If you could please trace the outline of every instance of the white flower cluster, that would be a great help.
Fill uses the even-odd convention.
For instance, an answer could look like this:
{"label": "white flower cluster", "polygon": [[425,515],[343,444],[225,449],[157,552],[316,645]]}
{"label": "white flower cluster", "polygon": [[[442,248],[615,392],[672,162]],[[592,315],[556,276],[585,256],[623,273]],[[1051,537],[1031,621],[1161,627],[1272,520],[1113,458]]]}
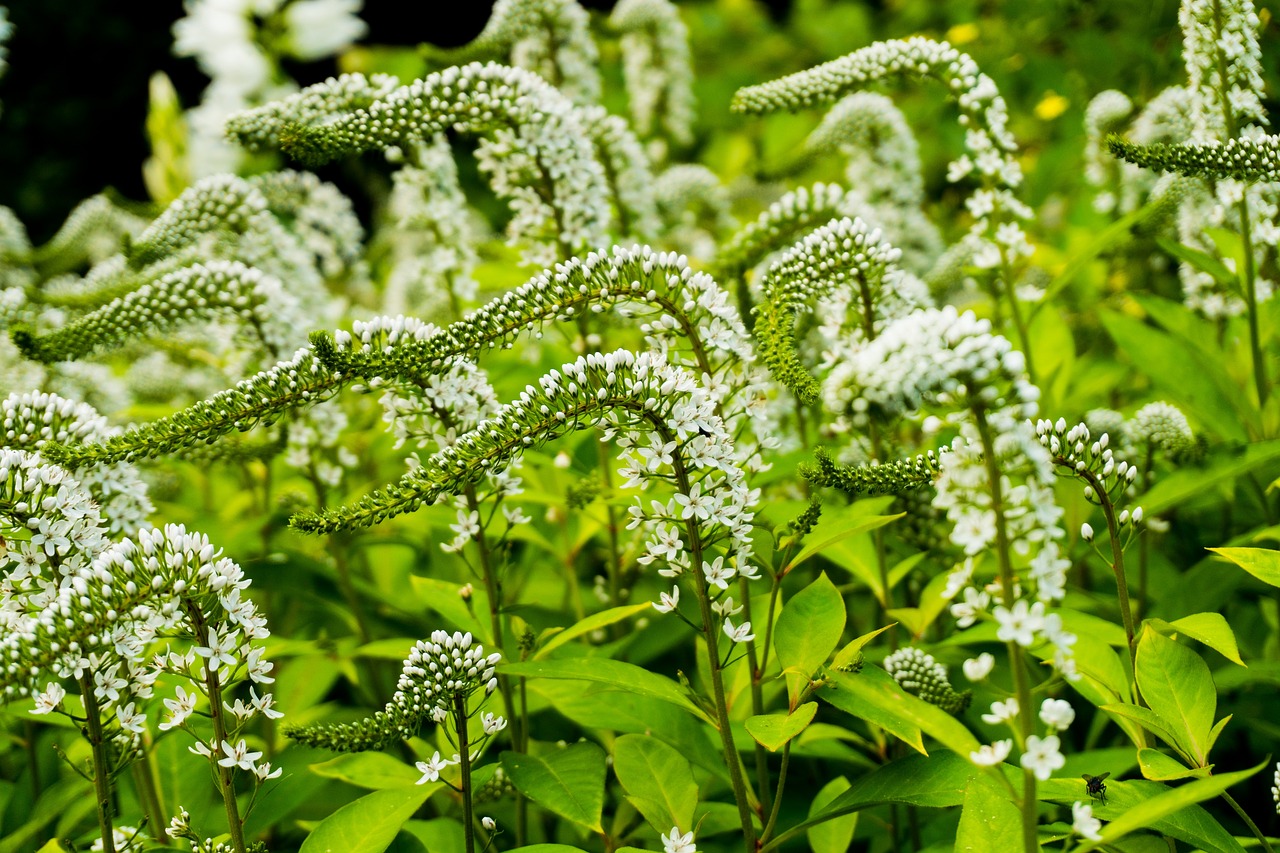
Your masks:
{"label": "white flower cluster", "polygon": [[447,553],[460,552],[468,542],[478,539],[498,518],[497,511],[491,512],[483,519],[478,507],[487,505],[495,509],[501,507],[507,530],[504,535],[516,526],[529,523],[532,519],[518,506],[501,506],[504,500],[524,493],[521,477],[516,476],[508,471],[491,471],[486,474],[488,489],[476,495],[474,501],[468,496],[460,495],[454,496],[454,506],[457,512],[457,523],[449,525],[456,535],[452,540],[440,544],[441,550]]}
{"label": "white flower cluster", "polygon": [[[1083,482],[1085,499],[1096,504],[1103,495],[1113,504],[1131,488],[1140,475],[1139,469],[1122,459],[1117,460],[1111,447],[1109,433],[1103,433],[1094,441],[1087,425],[1080,423],[1068,429],[1065,419],[1060,418],[1056,423],[1045,419],[1037,420],[1035,427],[1040,443],[1047,448],[1053,459],[1053,464],[1068,476],[1073,476]],[[1142,520],[1142,509],[1138,507],[1132,511],[1132,521],[1136,524]],[[1126,509],[1119,520],[1122,525],[1129,523],[1131,516]]]}
{"label": "white flower cluster", "polygon": [[1271,789],[1271,793],[1276,806],[1277,814],[1280,814],[1280,763],[1278,761],[1273,779],[1273,786]]}
{"label": "white flower cluster", "polygon": [[281,133],[293,125],[305,126],[324,123],[339,115],[367,107],[370,103],[389,94],[400,86],[398,78],[388,74],[365,75],[358,73],[346,73],[312,85],[282,98],[232,115],[225,122],[226,135],[250,151],[278,148],[281,144]]}
{"label": "white flower cluster", "polygon": [[367,28],[357,15],[363,0],[186,0],[186,16],[174,22],[174,55],[195,57],[202,71],[212,79],[199,106],[188,112],[190,165],[197,176],[236,170],[240,154],[223,138],[222,125],[228,116],[266,98],[288,93],[289,83],[283,82],[278,62],[283,55],[309,62],[340,51],[365,34]]}
{"label": "white flower cluster", "polygon": [[670,166],[657,176],[654,191],[658,212],[666,230],[665,240],[683,252],[698,258],[710,258],[715,255],[719,234],[733,229],[736,223],[731,214],[731,201],[727,189],[716,174],[704,166],[692,163],[681,163]]}
{"label": "white flower cluster", "polygon": [[[1105,213],[1115,212],[1120,205],[1119,191],[1126,172],[1125,164],[1115,159],[1106,151],[1106,138],[1108,134],[1118,132],[1133,112],[1134,105],[1127,95],[1117,90],[1105,90],[1090,100],[1085,112],[1084,125],[1086,139],[1084,154],[1084,175],[1086,180],[1099,191],[1094,201],[1095,210]],[[1127,208],[1120,208],[1120,212],[1127,212]]]}
{"label": "white flower cluster", "polygon": [[[0,447],[38,451],[46,442],[71,443],[101,440],[120,433],[121,429],[112,426],[90,406],[51,393],[10,394],[0,404]],[[106,534],[114,538],[145,525],[153,509],[146,487],[135,466],[125,461],[111,464],[88,464],[70,470],[71,477],[98,507]],[[41,517],[37,523],[44,529],[55,522]],[[31,506],[38,516],[44,514],[37,502]],[[23,546],[15,544],[15,554],[20,552]]]}
{"label": "white flower cluster", "polygon": [[345,472],[356,469],[360,460],[341,440],[348,423],[347,415],[340,409],[332,407],[312,407],[296,415],[289,423],[284,460],[286,465],[302,472],[321,490],[339,487]]}
{"label": "white flower cluster", "polygon": [[649,239],[656,235],[660,228],[654,182],[649,160],[637,137],[625,120],[596,105],[586,105],[581,108],[580,113],[595,146],[597,159],[603,165],[611,192],[616,224],[614,233],[622,238]]}
{"label": "white flower cluster", "polygon": [[[753,220],[719,245],[715,263],[718,274],[724,278],[739,278],[748,270],[756,266],[773,253],[790,245],[802,234],[821,224],[840,217],[847,205],[847,194],[843,187],[837,184],[817,182],[810,187],[802,186],[786,193],[773,202]],[[759,295],[757,286],[753,292],[754,297]]]}
{"label": "white flower cluster", "polygon": [[649,136],[659,124],[666,136],[677,146],[687,146],[693,142],[693,126],[696,116],[693,89],[693,75],[687,29],[675,4],[666,0],[620,0],[609,17],[610,26],[622,33],[621,44],[624,77],[630,110],[637,130],[643,136]]}
{"label": "white flower cluster", "polygon": [[[1265,125],[1266,119],[1261,101],[1263,89],[1261,54],[1257,35],[1260,22],[1252,0],[1183,0],[1179,9],[1179,22],[1183,32],[1183,56],[1187,74],[1193,124],[1191,142],[1220,141],[1250,124]],[[1234,116],[1236,127],[1230,128],[1224,124],[1226,111]]]}
{"label": "white flower cluster", "polygon": [[1130,441],[1139,445],[1145,444],[1166,453],[1177,454],[1191,449],[1195,443],[1195,438],[1184,414],[1172,404],[1162,401],[1157,401],[1144,406],[1136,412],[1131,420],[1126,426],[1126,434]]}
{"label": "white flower cluster", "polygon": [[[324,278],[334,279],[359,267],[364,250],[364,230],[350,200],[332,184],[322,181],[312,172],[283,170],[255,175],[247,180],[263,194],[267,208],[310,257],[302,271],[314,269]],[[262,237],[272,242],[276,236],[272,230],[264,228]],[[278,254],[286,247],[274,246]],[[312,286],[310,281],[297,287]],[[288,254],[293,255],[292,247],[288,247]]]}

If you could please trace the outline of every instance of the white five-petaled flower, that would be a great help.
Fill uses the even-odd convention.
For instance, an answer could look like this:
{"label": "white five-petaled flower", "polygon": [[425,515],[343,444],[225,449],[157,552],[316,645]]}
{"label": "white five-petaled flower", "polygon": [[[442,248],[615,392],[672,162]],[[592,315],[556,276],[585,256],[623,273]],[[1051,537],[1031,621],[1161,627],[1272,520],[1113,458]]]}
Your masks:
{"label": "white five-petaled flower", "polygon": [[722,590],[728,590],[728,581],[734,577],[736,573],[733,568],[724,566],[724,557],[720,556],[711,562],[704,561],[702,568],[708,585],[717,587]]}
{"label": "white five-petaled flower", "polygon": [[234,746],[224,740],[220,745],[225,757],[218,760],[218,764],[225,767],[238,767],[244,770],[254,771],[256,760],[262,757],[263,753],[250,751],[245,740],[241,738]]}
{"label": "white five-petaled flower", "polygon": [[1002,763],[1010,754],[1013,744],[1012,739],[1002,739],[987,745],[982,745],[979,750],[970,752],[969,756],[972,762],[980,766],[992,766]]}
{"label": "white five-petaled flower", "polygon": [[1013,641],[1024,648],[1034,644],[1036,633],[1044,627],[1044,602],[1037,602],[1029,606],[1025,599],[1018,599],[1010,610],[998,604],[993,610],[993,614],[998,623],[997,638],[1003,642]]}
{"label": "white five-petaled flower", "polygon": [[164,706],[169,709],[170,714],[167,720],[159,724],[158,728],[163,731],[182,725],[194,709],[197,698],[196,692],[187,693],[181,686],[177,686],[175,699],[163,699]]}
{"label": "white five-petaled flower", "polygon": [[1039,713],[1040,719],[1053,730],[1062,731],[1068,728],[1075,719],[1075,711],[1067,700],[1051,699],[1044,700]]}
{"label": "white five-petaled flower", "polygon": [[664,847],[664,853],[698,853],[694,839],[694,833],[691,831],[687,833],[681,834],[677,826],[673,826],[669,834],[660,836]]}
{"label": "white five-petaled flower", "polygon": [[34,696],[35,706],[30,713],[41,715],[50,713],[56,709],[66,695],[65,689],[55,682],[50,682],[42,692]]}
{"label": "white five-petaled flower", "polygon": [[660,599],[661,603],[653,603],[653,607],[660,612],[665,613],[674,611],[678,605],[680,595],[678,586],[673,586],[671,593],[660,593]]}
{"label": "white five-petaled flower", "polygon": [[1018,701],[1015,697],[992,703],[990,712],[982,715],[983,722],[994,725],[1010,721],[1018,715],[1019,711]]}
{"label": "white five-petaled flower", "polygon": [[423,775],[415,784],[422,784],[437,781],[442,770],[452,764],[459,763],[461,757],[457,756],[452,760],[442,759],[440,754],[437,750],[428,762],[416,762],[415,766]]}
{"label": "white five-petaled flower", "polygon": [[962,669],[967,679],[974,682],[982,681],[988,676],[995,666],[995,658],[991,653],[983,652],[978,657],[965,660]]}
{"label": "white five-petaled flower", "polygon": [[1042,738],[1033,735],[1027,738],[1025,751],[1021,757],[1020,762],[1023,767],[1032,770],[1037,779],[1044,781],[1050,778],[1054,771],[1062,768],[1065,764],[1065,758],[1060,751],[1060,740],[1055,734]]}
{"label": "white five-petaled flower", "polygon": [[755,636],[751,631],[751,622],[745,622],[739,626],[735,627],[730,620],[726,618],[723,627],[724,632],[733,643],[743,643],[753,641]]}
{"label": "white five-petaled flower", "polygon": [[492,713],[485,713],[482,717],[483,728],[486,735],[493,735],[501,731],[507,727],[507,721],[504,717],[496,715]]}
{"label": "white five-petaled flower", "polygon": [[282,772],[282,768],[273,768],[269,761],[254,768],[254,774],[260,783],[280,776]]}
{"label": "white five-petaled flower", "polygon": [[208,631],[208,646],[199,646],[194,649],[196,655],[208,659],[208,665],[211,670],[217,670],[223,666],[234,667],[238,663],[234,653],[238,645],[237,639],[233,631],[228,631],[223,635],[219,635],[215,627],[211,626]]}
{"label": "white five-petaled flower", "polygon": [[1099,833],[1101,826],[1101,821],[1093,816],[1091,806],[1077,801],[1072,805],[1073,817],[1072,830],[1084,838],[1091,841],[1098,841],[1102,839]]}

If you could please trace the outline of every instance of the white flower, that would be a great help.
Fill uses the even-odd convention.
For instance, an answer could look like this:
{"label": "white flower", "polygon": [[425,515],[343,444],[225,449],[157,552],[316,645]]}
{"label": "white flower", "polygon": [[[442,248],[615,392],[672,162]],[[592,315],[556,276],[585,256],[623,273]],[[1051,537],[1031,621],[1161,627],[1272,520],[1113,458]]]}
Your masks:
{"label": "white flower", "polygon": [[255,767],[253,772],[259,782],[264,782],[270,779],[276,778],[280,776],[282,772],[282,768],[276,768],[273,770],[269,761],[262,765]]}
{"label": "white flower", "polygon": [[1017,698],[1009,698],[1009,700],[993,702],[990,713],[982,714],[982,719],[989,724],[995,725],[1010,721],[1018,715],[1019,709]]}
{"label": "white flower", "polygon": [[1072,830],[1084,838],[1091,841],[1098,841],[1102,839],[1099,833],[1101,826],[1101,821],[1092,815],[1092,809],[1090,805],[1075,801],[1072,806],[1073,816]]}
{"label": "white flower", "polygon": [[1003,642],[1013,641],[1025,648],[1034,644],[1036,632],[1042,629],[1044,622],[1044,604],[1039,601],[1029,607],[1025,599],[1021,599],[1015,602],[1011,610],[999,604],[993,610],[993,614],[998,623],[997,638]]}
{"label": "white flower", "polygon": [[1062,768],[1065,763],[1065,758],[1060,751],[1060,740],[1055,734],[1042,738],[1033,735],[1027,738],[1026,748],[1020,760],[1021,765],[1025,768],[1032,770],[1037,779],[1044,781],[1050,778],[1054,771]]}
{"label": "white flower", "polygon": [[485,713],[482,718],[483,727],[486,735],[493,735],[501,731],[507,727],[507,720],[503,717],[490,713]]}
{"label": "white flower", "polygon": [[496,826],[496,821],[491,816],[482,816],[481,822],[484,829],[491,832],[495,830]]}
{"label": "white flower", "polygon": [[681,834],[678,827],[673,826],[669,834],[660,836],[664,847],[664,853],[697,853],[693,831]]}
{"label": "white flower", "polygon": [[1040,719],[1052,729],[1059,731],[1066,730],[1074,720],[1075,713],[1070,703],[1066,700],[1052,699],[1046,699],[1042,704],[1039,714]]}
{"label": "white flower", "polygon": [[226,739],[222,742],[221,747],[225,757],[218,760],[218,764],[225,767],[239,767],[244,770],[255,771],[255,761],[262,756],[263,752],[253,752],[249,751],[247,743],[243,738],[233,746]]}
{"label": "white flower", "polygon": [[680,595],[678,586],[673,586],[671,593],[661,593],[660,596],[661,603],[653,603],[653,607],[660,612],[667,613],[671,612],[677,608]]}
{"label": "white flower", "polygon": [[460,763],[460,757],[456,756],[451,760],[442,759],[440,754],[437,750],[428,762],[416,762],[415,767],[424,775],[415,783],[420,785],[429,782],[436,782],[439,778],[440,772],[451,764]]}
{"label": "white flower", "polygon": [[1081,529],[1081,538],[1086,542],[1092,542],[1094,537],[1094,530],[1088,522],[1082,524]]}
{"label": "white flower", "polygon": [[294,56],[304,61],[312,61],[343,50],[367,32],[367,26],[357,15],[362,0],[300,0],[287,6],[284,13],[287,30],[286,40],[290,51]]}
{"label": "white flower", "polygon": [[35,706],[30,713],[37,714],[47,714],[55,710],[66,695],[66,690],[56,683],[50,682],[42,692],[34,696]]}
{"label": "white flower", "polygon": [[1010,754],[1013,744],[1012,739],[1002,739],[987,745],[982,745],[979,750],[971,752],[969,756],[972,762],[980,766],[992,766],[1002,763]]}
{"label": "white flower", "polygon": [[984,652],[975,658],[967,659],[962,666],[963,671],[967,679],[974,682],[983,681],[993,669],[995,664],[995,659],[992,654]]}
{"label": "white flower", "polygon": [[716,558],[713,562],[704,561],[702,566],[705,578],[709,586],[714,586],[722,590],[728,590],[728,581],[734,577],[736,573],[733,568],[724,566],[724,556]]}
{"label": "white flower", "polygon": [[734,627],[731,621],[726,618],[723,627],[723,631],[727,635],[731,642],[738,643],[750,642],[756,637],[751,631],[751,622],[744,622],[741,626]]}

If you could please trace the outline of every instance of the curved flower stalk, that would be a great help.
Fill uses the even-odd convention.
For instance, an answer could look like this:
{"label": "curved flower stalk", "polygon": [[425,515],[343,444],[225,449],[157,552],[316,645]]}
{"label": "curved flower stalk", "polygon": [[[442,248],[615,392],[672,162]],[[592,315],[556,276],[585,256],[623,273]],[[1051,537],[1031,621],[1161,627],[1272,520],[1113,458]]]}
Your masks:
{"label": "curved flower stalk", "polygon": [[1014,196],[1013,191],[1022,181],[1021,169],[1014,157],[1017,146],[1007,127],[1007,108],[993,80],[981,71],[972,58],[946,43],[915,36],[905,40],[879,42],[828,63],[760,85],[743,88],[735,94],[732,107],[735,111],[754,114],[806,107],[835,100],[872,82],[891,77],[928,77],[940,82],[955,96],[966,132],[966,153],[949,165],[948,181],[957,182],[975,173],[981,185],[965,203],[975,220],[966,239],[972,245],[972,263],[979,268],[993,271],[1009,302],[1024,351],[1028,349],[1027,331],[1013,290],[1016,280],[1014,266],[1033,251],[1018,220],[1030,219],[1031,210]]}
{"label": "curved flower stalk", "polygon": [[596,149],[596,156],[604,169],[615,214],[615,233],[623,238],[650,239],[659,232],[659,224],[654,179],[649,166],[649,159],[636,136],[622,118],[609,113],[602,107],[591,105],[582,107],[581,113]]}
{"label": "curved flower stalk", "polygon": [[269,227],[266,196],[249,182],[232,175],[216,175],[202,180],[186,190],[165,209],[131,244],[127,252],[131,265],[136,269],[169,257],[188,247],[207,234],[238,236],[253,230]]}
{"label": "curved flower stalk", "polygon": [[1158,172],[1171,171],[1185,176],[1244,181],[1280,182],[1280,137],[1234,138],[1221,142],[1178,144],[1157,143],[1146,146],[1131,143],[1115,136],[1107,138],[1107,146],[1114,155],[1132,164]]}
{"label": "curved flower stalk", "polygon": [[763,286],[764,298],[756,310],[755,334],[761,358],[779,382],[791,389],[804,405],[818,401],[821,386],[800,362],[796,347],[795,324],[799,314],[813,310],[814,300],[841,290],[855,291],[855,299],[849,302],[852,323],[865,330],[865,337],[873,337],[885,322],[914,307],[912,293],[896,293],[893,286],[900,279],[895,264],[901,253],[881,238],[880,230],[869,228],[862,220],[845,218],[835,220],[813,231],[778,258],[766,273]]}
{"label": "curved flower stalk", "polygon": [[696,257],[711,258],[715,255],[718,235],[732,230],[737,225],[730,212],[731,203],[726,189],[718,176],[706,167],[696,164],[678,164],[668,168],[656,177],[654,193],[667,240],[680,247],[681,251]]}
{"label": "curved flower stalk", "polygon": [[286,97],[232,115],[226,121],[226,136],[252,152],[279,149],[282,145],[281,134],[291,127],[325,123],[335,116],[367,108],[374,102],[388,95],[401,85],[394,75],[348,73],[307,87]]}
{"label": "curved flower stalk", "polygon": [[13,340],[27,357],[44,362],[72,360],[117,348],[141,336],[166,332],[228,311],[238,315],[270,353],[288,348],[290,336],[297,333],[296,304],[275,278],[238,262],[213,261],[186,267],[154,281],[53,332],[41,336],[22,328],[12,330]]}
{"label": "curved flower stalk", "polygon": [[253,176],[247,180],[262,193],[267,209],[313,258],[312,264],[325,278],[333,279],[348,273],[358,266],[363,253],[364,230],[354,210],[351,200],[332,184],[322,181],[312,173],[289,170],[282,170]]}
{"label": "curved flower stalk", "polygon": [[427,58],[440,64],[457,65],[473,61],[504,60],[517,67],[534,72],[577,103],[592,104],[599,101],[601,92],[598,50],[591,36],[589,16],[585,9],[574,0],[498,0],[484,29],[471,43],[455,48],[443,49],[428,45],[422,46]]}
{"label": "curved flower stalk", "polygon": [[676,6],[668,0],[622,0],[614,8],[609,18],[610,26],[622,34],[621,43],[624,76],[630,112],[639,135],[647,137],[661,130],[674,146],[683,147],[692,144],[696,104],[692,88],[693,76],[687,29]]}
{"label": "curved flower stalk", "polygon": [[[40,453],[48,441],[63,444],[103,440],[120,433],[122,429],[111,425],[89,405],[47,393],[34,392],[22,394],[11,394],[0,402],[1,447],[24,449]],[[91,464],[68,470],[71,476],[95,503],[107,535],[114,538],[145,525],[153,509],[146,487],[135,466],[123,461],[110,464]],[[13,554],[21,554],[25,547],[37,548],[41,544],[38,540],[35,545],[17,546]],[[63,535],[53,530],[44,530],[51,536],[60,543]]]}
{"label": "curved flower stalk", "polygon": [[792,245],[805,233],[846,213],[847,195],[843,187],[837,184],[819,182],[808,188],[802,187],[788,192],[759,214],[755,220],[739,230],[719,246],[713,267],[717,277],[725,279],[740,279],[752,268],[763,262],[770,254]]}
{"label": "curved flower stalk", "polygon": [[387,202],[387,226],[379,230],[370,256],[384,255],[384,266],[376,272],[384,282],[382,307],[387,313],[460,318],[479,292],[472,272],[478,261],[475,230],[459,180],[452,150],[444,134],[405,151],[406,164],[392,175],[392,189]]}
{"label": "curved flower stalk", "polygon": [[889,462],[874,462],[864,465],[841,465],[835,462],[824,448],[816,448],[814,462],[801,464],[800,475],[814,486],[836,488],[851,496],[898,495],[932,485],[936,480],[941,469],[940,453],[931,450],[908,459]]}
{"label": "curved flower stalk", "polygon": [[[606,242],[609,194],[604,172],[595,155],[586,123],[571,102],[536,74],[504,65],[474,63],[450,68],[383,95],[362,108],[348,110],[340,99],[327,113],[306,113],[303,121],[292,120],[288,98],[276,113],[247,113],[231,124],[243,135],[258,139],[277,131],[283,150],[305,164],[317,165],[346,154],[405,145],[448,131],[487,134],[477,153],[481,169],[488,174],[494,191],[509,202],[515,214],[508,230],[512,239],[538,241],[561,258]],[[294,97],[312,104],[316,93],[306,90]]]}
{"label": "curved flower stalk", "polygon": [[146,220],[117,206],[106,195],[100,194],[88,198],[75,207],[52,238],[33,252],[31,259],[45,277],[73,269],[87,262],[92,264],[118,252],[123,239],[137,236],[146,226]]}

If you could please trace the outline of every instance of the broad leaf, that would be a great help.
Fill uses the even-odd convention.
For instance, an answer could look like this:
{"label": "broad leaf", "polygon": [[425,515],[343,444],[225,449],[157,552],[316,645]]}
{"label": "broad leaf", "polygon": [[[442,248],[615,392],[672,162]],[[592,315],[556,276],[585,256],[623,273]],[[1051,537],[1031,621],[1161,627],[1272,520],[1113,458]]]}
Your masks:
{"label": "broad leaf", "polygon": [[543,660],[499,664],[498,671],[513,677],[579,680],[607,684],[627,692],[662,700],[682,708],[706,721],[712,722],[707,713],[693,703],[686,692],[675,681],[636,665],[601,657]]}
{"label": "broad leaf", "polygon": [[649,603],[611,608],[592,615],[557,633],[541,646],[533,657],[537,660],[545,659],[555,649],[580,636],[621,621],[652,609]]}
{"label": "broad leaf", "polygon": [[[845,853],[849,850],[856,827],[858,818],[857,811],[844,816],[832,818],[816,825],[810,826],[805,832],[813,853]],[[848,791],[850,784],[846,777],[839,776],[831,780],[818,791],[809,807],[808,817],[813,818],[838,797]]]}
{"label": "broad leaf", "polygon": [[1114,715],[1118,724],[1123,718],[1137,723],[1143,728],[1160,738],[1173,748],[1185,752],[1184,748],[1175,732],[1174,726],[1152,710],[1142,706],[1126,703],[1115,703],[1117,704],[1100,705],[1099,709]]}
{"label": "broad leaf", "polygon": [[301,844],[300,853],[328,853],[333,850],[348,853],[381,853],[389,847],[405,822],[409,820],[436,788],[412,785],[371,793],[342,807],[319,823]]}
{"label": "broad leaf", "polygon": [[819,697],[855,715],[874,722],[862,712],[866,708],[876,708],[889,718],[916,728],[934,738],[951,750],[962,755],[978,750],[980,745],[972,733],[954,717],[937,707],[903,691],[890,675],[878,667],[867,667],[859,674],[828,673],[833,686],[818,692]]}
{"label": "broad leaf", "polygon": [[967,788],[958,828],[955,849],[956,853],[1005,853],[1022,849],[1022,818],[1019,808],[1009,800],[1007,794],[984,777],[978,777]]}
{"label": "broad leaf", "polygon": [[846,619],[846,610],[843,597],[823,572],[818,578],[788,601],[778,619],[774,633],[774,646],[787,681],[788,693],[793,706],[796,702],[800,693],[808,684],[812,676],[827,660],[835,649],[844,630]]}
{"label": "broad leaf", "polygon": [[896,622],[865,634],[851,641],[838,651],[831,662],[832,669],[842,670],[856,662],[862,649],[869,642],[877,636],[895,626]]}
{"label": "broad leaf", "polygon": [[1208,768],[1188,768],[1176,759],[1154,749],[1148,748],[1138,749],[1138,759],[1141,772],[1146,779],[1154,781],[1170,781],[1197,776],[1205,776],[1209,773]]}
{"label": "broad leaf", "polygon": [[1280,587],[1280,551],[1269,549],[1253,548],[1226,547],[1208,549],[1234,563],[1256,578],[1272,586]]}
{"label": "broad leaf", "polygon": [[684,832],[692,830],[694,813],[698,802],[698,787],[687,759],[676,750],[654,737],[628,733],[615,741],[613,766],[616,776],[637,808],[658,832],[665,833],[677,825]]}
{"label": "broad leaf", "polygon": [[771,751],[776,751],[803,731],[812,720],[818,707],[816,702],[809,702],[800,706],[792,713],[771,714],[752,716],[745,721],[745,728],[756,741]]}
{"label": "broad leaf", "polygon": [[1210,734],[1213,727],[1216,708],[1216,691],[1208,667],[1196,653],[1161,635],[1148,625],[1144,628],[1138,643],[1136,666],[1136,677],[1139,689],[1148,706],[1166,722],[1186,753],[1200,766],[1207,763]]}
{"label": "broad leaf", "polygon": [[[319,776],[334,779],[365,788],[377,790],[413,785],[422,776],[415,768],[384,753],[376,752],[359,752],[340,755],[329,760],[311,765],[309,770]],[[439,783],[430,783],[422,786],[432,792],[440,787]]]}
{"label": "broad leaf", "polygon": [[[837,684],[818,691],[815,695],[829,704],[855,717],[880,728],[901,740],[922,755],[929,755],[923,743],[921,728],[908,720],[894,709],[864,702],[854,691],[840,689]],[[874,678],[887,675],[883,671],[873,667],[868,667],[854,676],[860,678],[869,673]]]}
{"label": "broad leaf", "polygon": [[1179,633],[1189,637],[1213,649],[1231,661],[1241,666],[1246,666],[1240,657],[1234,633],[1222,614],[1211,612],[1193,614],[1168,623],[1160,619],[1145,620],[1163,634],[1168,635]]}
{"label": "broad leaf", "polygon": [[1202,465],[1185,467],[1163,477],[1144,495],[1132,503],[1142,506],[1148,515],[1156,515],[1182,505],[1210,491],[1220,483],[1229,482],[1267,465],[1280,457],[1280,439],[1250,443],[1243,448],[1223,447],[1210,452]]}
{"label": "broad leaf", "polygon": [[514,786],[531,800],[559,816],[598,832],[603,832],[601,817],[603,807],[606,762],[604,751],[594,743],[583,742],[549,753],[544,757],[512,752],[502,752],[501,761]]}

